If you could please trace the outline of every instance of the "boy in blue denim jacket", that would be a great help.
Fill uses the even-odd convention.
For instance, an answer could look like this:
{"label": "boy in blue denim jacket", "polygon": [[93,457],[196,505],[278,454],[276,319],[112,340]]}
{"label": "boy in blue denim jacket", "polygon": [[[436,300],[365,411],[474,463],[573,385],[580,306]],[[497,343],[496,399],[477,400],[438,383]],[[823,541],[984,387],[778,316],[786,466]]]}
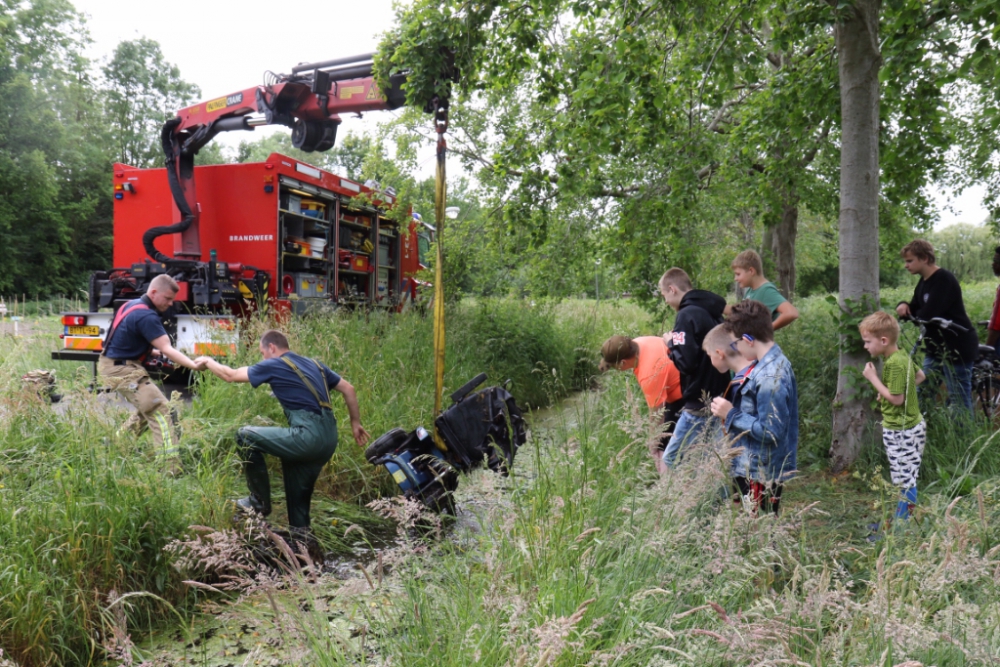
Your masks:
{"label": "boy in blue denim jacket", "polygon": [[726,325],[736,338],[735,347],[750,364],[741,387],[739,407],[735,409],[730,401],[720,397],[714,399],[711,408],[713,414],[723,420],[725,432],[744,448],[747,470],[747,495],[753,511],[778,512],[783,485],[796,472],[798,437],[798,410],[796,381],[789,361],[774,342],[770,310],[763,304],[753,299],[734,305]]}
{"label": "boy in blue denim jacket", "polygon": [[[746,370],[752,367],[736,349],[736,338],[725,323],[716,326],[707,333],[703,342],[703,349],[708,356],[714,368],[721,373],[733,375],[723,397],[732,403],[734,409],[739,410],[741,399],[740,391],[746,379]],[[746,462],[742,443],[737,440],[728,443],[733,452],[730,464],[730,473],[734,491],[738,492],[737,502],[748,493]]]}

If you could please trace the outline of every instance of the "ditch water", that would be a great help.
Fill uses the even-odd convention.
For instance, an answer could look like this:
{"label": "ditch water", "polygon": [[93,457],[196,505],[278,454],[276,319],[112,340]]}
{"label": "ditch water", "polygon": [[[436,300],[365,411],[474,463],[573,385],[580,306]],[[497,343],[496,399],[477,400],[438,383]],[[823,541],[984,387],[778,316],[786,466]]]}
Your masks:
{"label": "ditch water", "polygon": [[[151,633],[151,638],[138,647],[137,654],[146,666],[187,665],[203,667],[238,667],[316,664],[310,657],[312,650],[333,642],[345,655],[357,656],[357,664],[379,664],[379,637],[372,633],[368,619],[375,612],[392,615],[393,604],[399,599],[399,583],[391,579],[392,556],[404,541],[394,523],[385,521],[366,508],[350,507],[350,521],[363,530],[352,529],[337,553],[329,554],[319,577],[269,588],[250,595],[236,603],[211,601],[220,596],[208,593],[200,612],[188,618],[183,627]],[[490,508],[508,491],[512,482],[484,470],[463,477],[456,494],[457,516],[442,527],[445,538],[463,546],[475,544],[474,535],[482,531],[482,521]],[[529,417],[529,439],[523,450],[549,443],[548,434],[572,429],[597,398],[595,392],[579,392],[544,410],[533,411]],[[520,482],[530,483],[535,477],[535,458],[530,451],[522,451],[515,463],[515,474]],[[314,514],[318,517],[336,516],[339,509],[314,500]]]}

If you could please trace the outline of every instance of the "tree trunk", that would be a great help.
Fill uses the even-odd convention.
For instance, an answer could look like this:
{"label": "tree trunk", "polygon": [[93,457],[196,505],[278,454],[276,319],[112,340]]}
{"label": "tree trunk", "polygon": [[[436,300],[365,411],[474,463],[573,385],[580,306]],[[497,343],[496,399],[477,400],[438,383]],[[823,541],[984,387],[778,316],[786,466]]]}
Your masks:
{"label": "tree trunk", "polygon": [[781,221],[773,228],[771,251],[773,255],[777,272],[777,283],[783,295],[788,299],[792,299],[794,294],[796,277],[795,260],[795,247],[797,235],[798,211],[798,198],[790,195],[782,205]]}
{"label": "tree trunk", "polygon": [[[855,0],[845,20],[836,26],[842,119],[839,233],[839,254],[840,304],[846,318],[870,310],[877,305],[879,285],[878,205],[879,187],[879,70],[881,61],[878,43],[880,0]],[[842,336],[837,390],[833,407],[833,438],[830,451],[832,472],[839,472],[851,465],[858,456],[871,423],[870,409],[858,397],[854,388],[861,379],[859,373],[851,373],[850,367],[860,370],[868,356],[860,346],[852,345]]]}
{"label": "tree trunk", "polygon": [[774,264],[774,225],[769,225],[765,222],[762,236],[760,253],[762,262],[762,266],[765,276],[769,275]]}

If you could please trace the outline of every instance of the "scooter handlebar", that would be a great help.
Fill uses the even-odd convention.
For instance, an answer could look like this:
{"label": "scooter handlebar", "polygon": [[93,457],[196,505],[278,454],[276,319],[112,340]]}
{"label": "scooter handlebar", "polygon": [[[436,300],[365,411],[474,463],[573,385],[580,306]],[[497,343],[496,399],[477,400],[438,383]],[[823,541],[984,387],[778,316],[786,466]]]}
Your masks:
{"label": "scooter handlebar", "polygon": [[452,394],[451,397],[452,401],[456,403],[463,399],[472,391],[487,379],[487,373],[480,373]]}

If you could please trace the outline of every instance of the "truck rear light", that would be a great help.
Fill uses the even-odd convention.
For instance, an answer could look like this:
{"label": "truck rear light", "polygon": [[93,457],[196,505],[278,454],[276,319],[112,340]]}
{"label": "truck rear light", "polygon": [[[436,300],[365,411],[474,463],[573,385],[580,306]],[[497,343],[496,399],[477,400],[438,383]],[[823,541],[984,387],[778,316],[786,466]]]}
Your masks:
{"label": "truck rear light", "polygon": [[83,326],[86,322],[86,317],[82,316],[64,315],[61,321],[64,326]]}

